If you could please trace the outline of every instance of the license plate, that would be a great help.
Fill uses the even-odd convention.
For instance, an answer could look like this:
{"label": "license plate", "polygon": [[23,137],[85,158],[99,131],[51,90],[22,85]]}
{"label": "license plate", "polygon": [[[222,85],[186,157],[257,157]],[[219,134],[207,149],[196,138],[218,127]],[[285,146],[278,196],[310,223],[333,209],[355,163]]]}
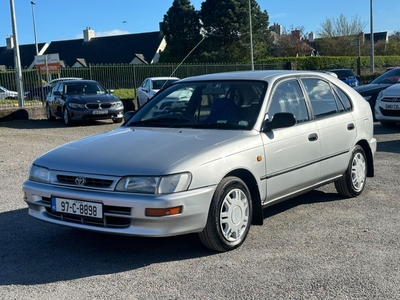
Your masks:
{"label": "license plate", "polygon": [[96,110],[91,113],[95,115],[108,114],[108,110]]}
{"label": "license plate", "polygon": [[385,109],[392,110],[400,110],[400,104],[385,104]]}
{"label": "license plate", "polygon": [[52,197],[52,210],[57,212],[89,217],[101,219],[103,217],[102,204],[98,203],[76,200],[60,198]]}

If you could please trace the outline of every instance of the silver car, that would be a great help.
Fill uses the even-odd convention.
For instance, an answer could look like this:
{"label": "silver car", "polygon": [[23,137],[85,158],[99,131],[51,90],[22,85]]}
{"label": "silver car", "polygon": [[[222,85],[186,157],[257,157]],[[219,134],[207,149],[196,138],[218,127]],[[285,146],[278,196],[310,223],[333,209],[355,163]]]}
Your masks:
{"label": "silver car", "polygon": [[[216,251],[227,251],[239,247],[245,240],[251,224],[261,225],[264,219],[263,210],[271,205],[333,182],[339,194],[345,197],[355,197],[361,194],[366,184],[366,178],[374,175],[374,155],[377,143],[373,135],[373,118],[369,104],[354,90],[337,78],[321,72],[304,71],[250,71],[205,75],[183,79],[162,91],[115,130],[66,144],[51,151],[36,159],[31,167],[28,180],[23,183],[24,199],[28,205],[30,216],[52,223],[101,232],[137,236],[158,237],[197,233],[205,246]],[[171,102],[171,94],[189,90],[190,98],[186,101]],[[169,108],[160,110],[159,103],[165,103],[168,97]]]}

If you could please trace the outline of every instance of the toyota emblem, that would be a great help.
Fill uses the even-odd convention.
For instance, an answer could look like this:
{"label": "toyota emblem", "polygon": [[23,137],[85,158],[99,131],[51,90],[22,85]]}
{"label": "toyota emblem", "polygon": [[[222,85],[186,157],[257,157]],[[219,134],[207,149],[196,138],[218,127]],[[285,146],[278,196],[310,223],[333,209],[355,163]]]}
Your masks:
{"label": "toyota emblem", "polygon": [[81,186],[85,185],[86,181],[86,179],[84,177],[80,176],[78,177],[76,177],[75,180],[76,185]]}

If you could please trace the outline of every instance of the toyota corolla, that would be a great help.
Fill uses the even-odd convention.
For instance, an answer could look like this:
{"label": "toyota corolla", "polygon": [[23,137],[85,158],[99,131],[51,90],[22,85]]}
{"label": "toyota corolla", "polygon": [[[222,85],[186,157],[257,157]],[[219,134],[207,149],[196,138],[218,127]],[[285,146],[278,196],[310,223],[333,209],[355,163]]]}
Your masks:
{"label": "toyota corolla", "polygon": [[[81,229],[134,236],[159,237],[197,233],[204,246],[216,251],[228,251],[238,247],[246,240],[251,224],[261,225],[264,219],[263,210],[278,202],[288,199],[329,183],[334,183],[337,191],[342,197],[356,197],[362,193],[369,177],[374,176],[374,154],[376,150],[376,140],[373,136],[373,117],[369,104],[352,88],[333,76],[321,72],[303,71],[250,71],[205,75],[183,79],[162,91],[138,111],[127,114],[124,124],[112,131],[89,137],[60,146],[36,159],[31,166],[28,179],[23,183],[24,199],[29,207],[29,214],[40,220]],[[169,95],[190,90],[184,102]],[[158,103],[165,103],[166,98],[170,105],[161,111]]]}

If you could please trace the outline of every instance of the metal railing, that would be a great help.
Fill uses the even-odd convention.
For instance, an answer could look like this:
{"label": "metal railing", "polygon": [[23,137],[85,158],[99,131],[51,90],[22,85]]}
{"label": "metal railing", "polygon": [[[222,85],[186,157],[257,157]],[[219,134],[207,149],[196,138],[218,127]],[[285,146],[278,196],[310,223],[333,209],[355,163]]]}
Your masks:
{"label": "metal railing", "polygon": [[[148,77],[171,76],[182,78],[198,75],[214,73],[251,70],[251,65],[243,63],[234,63],[230,64],[189,64],[185,65],[171,64],[137,65],[132,64],[128,65],[124,64],[108,65],[91,65],[88,67],[70,67],[62,68],[60,74],[45,74],[39,75],[36,70],[28,69],[23,69],[22,73],[23,81],[23,87],[25,93],[45,83],[46,79],[50,79],[68,77],[76,77],[94,80],[101,82],[107,89],[135,89],[140,86],[144,79]],[[0,72],[0,85],[12,91],[16,91],[16,74],[14,69],[6,69]],[[266,63],[254,64],[254,70],[285,69],[286,63],[274,63],[270,64]],[[7,107],[18,106],[18,101],[14,100],[0,99],[0,108]],[[42,105],[43,101],[39,101],[35,99],[29,99],[29,93],[24,102],[24,106],[31,106]]]}

